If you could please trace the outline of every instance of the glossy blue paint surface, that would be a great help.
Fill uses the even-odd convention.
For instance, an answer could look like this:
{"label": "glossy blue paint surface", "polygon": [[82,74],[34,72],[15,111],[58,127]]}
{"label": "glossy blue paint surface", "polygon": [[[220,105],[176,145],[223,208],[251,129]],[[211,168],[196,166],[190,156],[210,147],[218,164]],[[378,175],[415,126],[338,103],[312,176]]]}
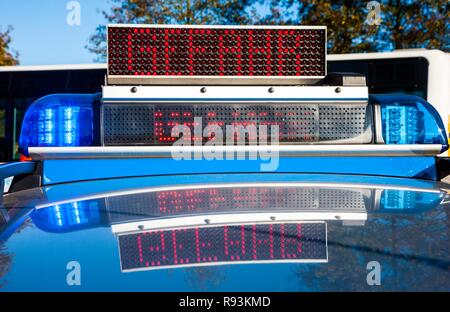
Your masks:
{"label": "glossy blue paint surface", "polygon": [[[210,175],[148,177],[72,183],[48,186],[38,190],[24,191],[30,201],[18,207],[24,210],[6,226],[8,237],[0,235],[0,252],[2,257],[0,281],[0,291],[166,291],[299,291],[360,290],[373,291],[412,290],[448,290],[450,286],[450,265],[448,207],[439,203],[445,193],[431,193],[439,190],[438,182],[400,178],[375,177],[354,175],[254,174],[208,174]],[[414,188],[420,188],[415,199],[421,197],[421,191],[432,195],[427,202],[421,201],[411,211],[368,210],[368,220],[362,226],[346,226],[337,220],[327,222],[329,262],[320,264],[281,263],[261,264],[229,264],[221,266],[174,268],[127,273],[121,272],[119,251],[117,239],[110,227],[111,210],[106,206],[100,208],[100,218],[89,219],[93,227],[77,229],[69,232],[49,232],[53,228],[42,224],[53,222],[51,207],[34,210],[34,203],[41,197],[47,200],[69,200],[98,193],[124,191],[139,188],[174,185],[188,185],[226,183],[255,183],[268,181],[275,182],[336,183],[341,184],[371,184],[374,190]],[[366,285],[368,261],[379,261],[382,267],[382,285],[376,288]],[[81,286],[71,286],[66,283],[67,263],[74,260],[81,265]],[[130,213],[128,205],[114,207],[116,212]],[[369,203],[375,202],[375,192],[368,192]],[[141,209],[152,208],[142,204]],[[357,208],[349,205],[348,209]]]}
{"label": "glossy blue paint surface", "polygon": [[[231,173],[260,173],[262,160],[187,160],[177,161],[171,158],[133,158],[131,159],[80,159],[44,160],[43,185],[86,180],[155,175],[186,174]],[[281,157],[276,173],[322,173],[368,175],[417,178],[426,179],[436,179],[435,161],[434,157]]]}
{"label": "glossy blue paint surface", "polygon": [[[350,209],[364,205],[366,211],[381,213],[405,213],[412,214],[429,210],[439,205],[446,195],[440,189],[440,184],[432,181],[396,178],[313,174],[236,174],[218,175],[210,175],[143,177],[88,181],[53,185],[41,188],[41,194],[33,199],[38,208],[32,215],[32,220],[37,227],[47,232],[64,233],[113,224],[130,222],[138,220],[210,213],[232,213],[247,212],[260,213],[275,212],[281,208],[283,212],[300,210],[297,200],[303,198],[311,205],[310,196],[317,196],[317,204],[321,203],[320,198],[324,201],[325,209]],[[166,203],[176,199],[178,210],[160,215],[162,209],[166,212]],[[237,191],[241,200],[234,202],[233,191]],[[214,205],[216,199],[228,205],[222,206]],[[313,207],[308,205],[302,208],[305,212]],[[320,194],[332,194],[332,197],[320,197]],[[258,200],[262,200],[261,205],[251,205]],[[28,202],[20,202],[21,206],[29,206]],[[264,204],[268,199],[272,201],[270,205]],[[192,205],[189,210],[182,210],[189,205]],[[249,200],[250,207],[246,205],[245,200]],[[311,188],[315,190],[315,195],[311,192]],[[204,203],[196,206],[194,203]]]}
{"label": "glossy blue paint surface", "polygon": [[0,165],[0,180],[13,176],[27,174],[32,174],[35,169],[35,163],[33,162],[10,162],[12,163],[8,163]]}

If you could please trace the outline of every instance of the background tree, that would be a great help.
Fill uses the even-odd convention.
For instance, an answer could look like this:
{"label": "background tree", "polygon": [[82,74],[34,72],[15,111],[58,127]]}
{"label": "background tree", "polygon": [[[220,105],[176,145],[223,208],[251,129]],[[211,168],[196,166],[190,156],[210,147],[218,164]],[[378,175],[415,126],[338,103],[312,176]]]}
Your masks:
{"label": "background tree", "polygon": [[6,31],[2,32],[0,28],[0,66],[11,65],[17,65],[18,63],[18,53],[11,50],[10,48],[10,44],[12,40],[10,36],[11,30],[12,32],[12,27],[7,27]]}
{"label": "background tree", "polygon": [[318,0],[311,1],[301,0],[260,0],[261,5],[268,5],[269,9],[264,16],[259,16],[258,24],[326,25],[328,29],[328,47],[330,53],[343,53],[379,51],[408,48],[434,48],[449,51],[450,47],[450,3],[446,0],[426,0],[422,1],[400,0],[379,0],[380,8],[379,18],[381,19],[379,25],[370,23],[368,17],[373,7],[367,8],[369,1],[340,1]]}
{"label": "background tree", "polygon": [[372,51],[376,49],[374,43],[366,38],[374,35],[377,31],[377,25],[371,26],[365,22],[368,11],[366,8],[367,1],[345,1],[341,2],[333,1],[329,1],[283,0],[279,1],[271,0],[267,4],[269,7],[268,13],[259,17],[258,24],[300,25],[323,25],[327,26],[327,41],[329,53],[346,53],[368,51]]}
{"label": "background tree", "polygon": [[[377,213],[377,210],[368,209],[368,219],[364,226],[344,226],[336,222],[327,222],[327,229],[329,262],[325,265],[320,264],[312,265],[300,265],[295,273],[302,287],[307,286],[312,291],[444,291],[450,288],[450,273],[449,250],[446,246],[450,243],[450,228],[448,206],[424,207],[417,203],[415,207],[419,212],[409,212],[406,207],[403,213],[393,213],[389,212]],[[366,267],[367,263],[374,260],[378,261],[381,265],[381,286],[369,286],[366,281],[368,271]],[[424,194],[414,194],[419,199]]]}
{"label": "background tree", "polygon": [[[432,48],[450,51],[450,2],[446,0],[424,0],[420,1],[402,0],[379,0],[380,11],[377,17],[381,19],[379,24],[370,23],[370,14],[375,13],[368,0],[361,1],[297,0],[181,0],[112,0],[111,10],[102,12],[108,23],[189,24],[248,24],[297,25],[326,25],[328,29],[328,53],[339,53],[371,52],[408,48]],[[97,55],[97,61],[104,61],[106,54],[106,41],[105,26],[99,26],[91,38],[87,48]]]}
{"label": "background tree", "polygon": [[11,266],[12,260],[12,256],[7,252],[5,247],[3,243],[0,243],[0,289],[1,289],[5,282],[3,278],[9,271]]}
{"label": "background tree", "polygon": [[426,0],[417,2],[404,0],[388,0],[383,2],[382,13],[383,23],[382,25],[385,31],[381,32],[381,41],[389,48],[401,49],[406,48],[433,48],[450,51],[450,2],[447,0]]}
{"label": "background tree", "polygon": [[[183,1],[177,0],[111,0],[111,10],[102,12],[108,23],[145,24],[248,24],[252,22],[247,9],[256,0],[187,0]],[[106,27],[100,24],[90,39],[87,49],[97,55],[97,61],[104,61],[106,58]]]}

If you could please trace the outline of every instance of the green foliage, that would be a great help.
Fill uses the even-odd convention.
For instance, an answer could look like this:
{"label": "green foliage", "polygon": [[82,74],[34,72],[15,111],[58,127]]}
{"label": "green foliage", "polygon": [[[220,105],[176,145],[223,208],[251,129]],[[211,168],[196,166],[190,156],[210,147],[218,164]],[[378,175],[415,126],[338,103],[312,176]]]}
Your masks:
{"label": "green foliage", "polygon": [[12,32],[12,27],[8,27],[5,32],[0,31],[0,66],[13,65],[17,65],[18,63],[18,53],[16,53],[10,50],[10,46],[9,46],[12,40],[10,36],[11,30]]}

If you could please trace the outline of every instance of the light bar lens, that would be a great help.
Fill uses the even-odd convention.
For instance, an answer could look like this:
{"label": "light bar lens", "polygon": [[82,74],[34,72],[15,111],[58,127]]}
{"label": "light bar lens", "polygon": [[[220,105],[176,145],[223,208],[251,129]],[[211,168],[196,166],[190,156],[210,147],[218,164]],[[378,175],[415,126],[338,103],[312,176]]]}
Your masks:
{"label": "light bar lens", "polygon": [[108,76],[272,76],[324,76],[326,72],[325,55],[325,44],[326,32],[325,28],[303,27],[227,27],[213,26],[209,27],[157,26],[108,26]]}
{"label": "light bar lens", "polygon": [[448,150],[448,143],[445,128],[439,115],[432,105],[418,97],[406,95],[397,96],[387,95],[370,96],[372,102],[381,106],[382,134],[385,144],[439,144],[443,145],[443,151]]}
{"label": "light bar lens", "polygon": [[19,151],[23,154],[28,156],[28,147],[37,147],[44,146],[48,147],[65,146],[87,146],[92,145],[94,139],[93,122],[93,103],[97,95],[65,94],[54,94],[39,99],[32,104],[26,112],[22,127],[22,130],[19,142]]}

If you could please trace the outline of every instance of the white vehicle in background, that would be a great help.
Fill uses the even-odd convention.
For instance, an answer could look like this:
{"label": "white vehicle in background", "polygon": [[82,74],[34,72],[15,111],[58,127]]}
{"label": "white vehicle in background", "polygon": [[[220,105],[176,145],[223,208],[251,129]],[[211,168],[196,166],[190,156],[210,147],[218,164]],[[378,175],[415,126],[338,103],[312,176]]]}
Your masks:
{"label": "white vehicle in background", "polygon": [[364,74],[367,78],[367,85],[371,94],[385,93],[400,94],[411,94],[416,95],[426,100],[434,106],[439,113],[448,133],[450,128],[450,54],[439,50],[415,49],[405,49],[391,52],[340,54],[335,54],[327,55],[328,68],[328,72],[354,72]]}

